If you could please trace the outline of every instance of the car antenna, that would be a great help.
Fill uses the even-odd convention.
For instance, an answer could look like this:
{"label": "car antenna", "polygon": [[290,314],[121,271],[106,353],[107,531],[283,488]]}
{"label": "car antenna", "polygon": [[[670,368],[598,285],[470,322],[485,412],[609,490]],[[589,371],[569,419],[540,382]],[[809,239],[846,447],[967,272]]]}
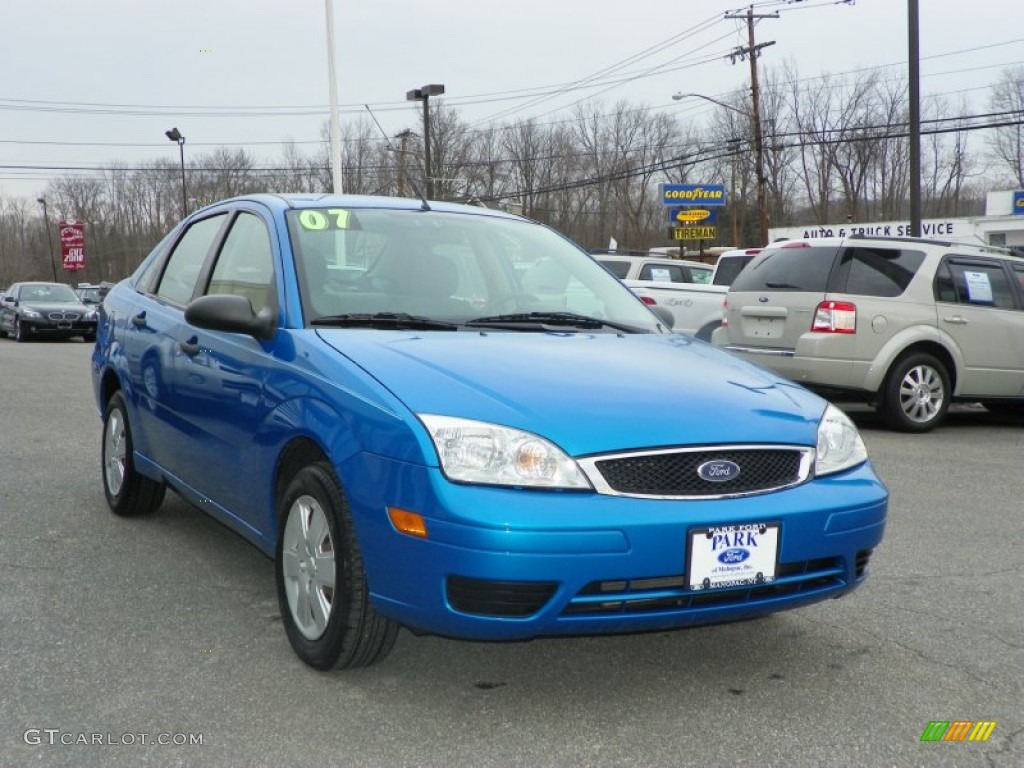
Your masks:
{"label": "car antenna", "polygon": [[[374,114],[368,104],[364,104],[371,117],[384,137],[388,150],[397,153],[401,151],[395,148],[387,134],[382,127]],[[426,211],[432,211],[427,200],[413,180],[410,177],[409,182],[416,194],[422,202],[422,206],[421,210]]]}

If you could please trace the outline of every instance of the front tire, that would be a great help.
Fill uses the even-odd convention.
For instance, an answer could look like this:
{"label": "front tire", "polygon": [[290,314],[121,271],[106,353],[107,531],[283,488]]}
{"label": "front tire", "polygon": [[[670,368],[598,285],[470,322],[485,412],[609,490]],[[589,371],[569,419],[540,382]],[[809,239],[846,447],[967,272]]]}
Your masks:
{"label": "front tire", "polygon": [[397,624],[377,614],[371,604],[363,561],[350,511],[342,489],[331,468],[326,463],[315,463],[301,469],[289,484],[279,510],[281,523],[275,569],[280,609],[288,638],[296,654],[307,664],[319,670],[356,668],[370,665],[386,657],[394,645],[399,628]]}
{"label": "front tire", "polygon": [[153,512],[161,505],[165,492],[165,486],[138,473],[133,464],[133,445],[123,396],[119,390],[110,397],[105,412],[102,442],[102,464],[101,469],[104,491],[110,509],[116,514],[124,517],[145,515]]}
{"label": "front tire", "polygon": [[22,343],[28,341],[28,332],[22,324],[20,318],[16,318],[14,325],[14,338],[17,343]]}
{"label": "front tire", "polygon": [[949,406],[951,395],[950,377],[944,365],[935,357],[926,353],[913,353],[898,360],[892,367],[883,386],[879,412],[890,427],[897,430],[909,432],[924,432],[933,429],[943,421]]}

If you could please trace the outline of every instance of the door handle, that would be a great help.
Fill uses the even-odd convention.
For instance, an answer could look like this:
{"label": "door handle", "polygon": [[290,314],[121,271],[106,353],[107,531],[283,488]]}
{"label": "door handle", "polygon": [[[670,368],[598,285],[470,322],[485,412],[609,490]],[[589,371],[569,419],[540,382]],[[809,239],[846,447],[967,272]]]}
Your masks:
{"label": "door handle", "polygon": [[944,317],[942,321],[952,324],[961,325],[965,325],[969,322],[966,318],[956,315],[958,316]]}
{"label": "door handle", "polygon": [[179,347],[182,352],[191,357],[196,356],[200,350],[198,343],[198,339],[196,336],[192,336],[186,341],[179,342]]}
{"label": "door handle", "polygon": [[146,326],[146,311],[142,311],[131,318],[132,325],[138,328],[142,328]]}

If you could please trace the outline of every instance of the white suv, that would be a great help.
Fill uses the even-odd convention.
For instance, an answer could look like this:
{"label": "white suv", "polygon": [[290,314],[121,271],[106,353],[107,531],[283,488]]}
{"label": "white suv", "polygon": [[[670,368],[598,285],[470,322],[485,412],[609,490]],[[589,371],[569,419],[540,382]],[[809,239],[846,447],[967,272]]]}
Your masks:
{"label": "white suv", "polygon": [[727,294],[724,324],[713,333],[712,343],[836,399],[859,399],[874,403],[890,426],[907,431],[926,431],[940,424],[952,400],[982,401],[991,411],[1024,412],[1024,260],[1002,249],[910,238],[851,237],[785,241],[765,248],[738,275]]}

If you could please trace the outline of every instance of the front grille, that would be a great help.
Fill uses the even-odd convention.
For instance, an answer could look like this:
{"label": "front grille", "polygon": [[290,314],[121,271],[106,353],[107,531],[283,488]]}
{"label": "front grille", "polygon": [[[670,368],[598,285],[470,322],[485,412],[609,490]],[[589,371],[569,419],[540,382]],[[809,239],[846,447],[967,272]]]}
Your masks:
{"label": "front grille", "polygon": [[482,580],[456,576],[447,578],[447,596],[449,604],[456,610],[468,614],[504,617],[525,617],[539,612],[556,591],[557,583],[549,582],[521,582]]}
{"label": "front grille", "polygon": [[79,319],[81,313],[71,312],[51,312],[47,315],[50,320],[61,321],[75,321]]}
{"label": "front grille", "polygon": [[775,581],[765,584],[719,590],[695,591],[687,589],[685,576],[679,576],[591,582],[574,597],[564,610],[563,615],[595,615],[640,614],[661,611],[680,611],[693,610],[714,606],[733,606],[748,605],[755,608],[760,601],[842,587],[846,584],[841,558],[826,558],[779,565]]}
{"label": "front grille", "polygon": [[[608,456],[591,457],[580,462],[599,491],[620,495],[666,497],[715,497],[745,495],[773,491],[800,483],[809,477],[813,454],[811,449],[773,446],[717,446],[695,449],[673,449]],[[739,468],[738,474],[728,480],[716,481],[705,479],[697,470],[708,462],[731,462]]]}

